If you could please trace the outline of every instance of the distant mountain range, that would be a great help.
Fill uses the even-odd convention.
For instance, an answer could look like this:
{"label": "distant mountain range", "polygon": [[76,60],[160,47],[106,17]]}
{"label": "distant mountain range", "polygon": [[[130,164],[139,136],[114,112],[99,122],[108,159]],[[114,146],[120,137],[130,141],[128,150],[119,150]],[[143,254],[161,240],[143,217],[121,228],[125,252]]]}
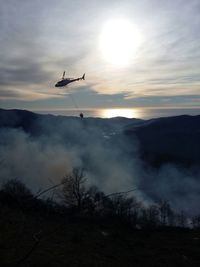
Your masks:
{"label": "distant mountain range", "polygon": [[139,119],[131,119],[120,117],[112,118],[108,119],[102,118],[85,118],[82,120],[78,117],[69,116],[65,116],[46,114],[39,114],[35,113],[25,110],[14,109],[10,110],[0,109],[0,127],[19,128],[23,129],[24,131],[29,133],[38,135],[42,133],[43,135],[48,129],[48,134],[55,132],[56,129],[59,130],[61,125],[63,129],[63,124],[66,128],[70,123],[76,123],[85,127],[95,127],[99,128],[99,130],[108,132],[112,132],[113,130],[117,130],[121,129],[127,125],[139,124],[143,121]]}
{"label": "distant mountain range", "polygon": [[[18,128],[35,137],[43,135],[59,135],[69,141],[75,142],[81,138],[80,126],[83,132],[88,131],[97,137],[104,138],[113,142],[116,135],[118,136],[118,140],[125,137],[131,145],[132,142],[136,137],[139,142],[140,150],[140,155],[142,159],[154,166],[159,166],[164,162],[169,162],[178,163],[186,165],[200,165],[200,115],[196,116],[189,116],[185,115],[181,116],[162,118],[148,120],[132,119],[118,117],[109,119],[97,118],[85,118],[82,120],[77,117],[56,116],[48,114],[49,115],[43,115],[24,110],[10,110],[0,109],[0,130],[4,128]],[[77,125],[79,127],[75,135],[71,129],[76,129]]]}

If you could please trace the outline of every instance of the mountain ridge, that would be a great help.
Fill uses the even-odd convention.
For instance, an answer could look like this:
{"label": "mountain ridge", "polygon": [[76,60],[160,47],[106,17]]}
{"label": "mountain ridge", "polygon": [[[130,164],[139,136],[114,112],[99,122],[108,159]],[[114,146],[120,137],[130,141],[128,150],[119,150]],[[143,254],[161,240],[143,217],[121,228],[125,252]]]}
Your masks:
{"label": "mountain ridge", "polygon": [[[48,135],[59,135],[71,142],[79,142],[80,135],[87,133],[89,139],[92,135],[101,138],[107,138],[110,142],[114,142],[118,143],[120,139],[127,138],[131,147],[133,139],[137,138],[140,145],[140,154],[142,159],[154,166],[160,166],[163,162],[182,163],[185,165],[200,164],[199,150],[200,146],[200,115],[193,116],[189,115],[183,115],[170,117],[156,118],[148,120],[134,119],[118,117],[108,119],[100,118],[85,118],[82,120],[78,117],[54,115],[50,114],[38,114],[30,111],[17,109],[5,110],[7,109],[0,109],[0,128],[19,128],[33,136]],[[116,135],[118,135],[118,139],[114,139]]]}

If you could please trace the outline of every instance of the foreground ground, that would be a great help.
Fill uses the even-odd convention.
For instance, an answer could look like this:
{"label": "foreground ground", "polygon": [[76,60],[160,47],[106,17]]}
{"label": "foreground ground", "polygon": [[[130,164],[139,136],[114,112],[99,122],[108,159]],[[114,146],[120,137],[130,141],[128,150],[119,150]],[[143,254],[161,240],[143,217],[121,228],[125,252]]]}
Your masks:
{"label": "foreground ground", "polygon": [[57,266],[78,266],[112,266],[136,266],[140,267],[145,266],[160,267],[183,266],[200,266],[200,232],[196,231],[182,230],[171,230],[167,229],[158,231],[136,230],[110,223],[102,223],[83,221],[71,221],[61,218],[45,218],[42,216],[30,214],[28,215],[12,210],[8,208],[4,208],[0,218],[0,266],[6,267],[25,266],[46,266],[50,267]]}

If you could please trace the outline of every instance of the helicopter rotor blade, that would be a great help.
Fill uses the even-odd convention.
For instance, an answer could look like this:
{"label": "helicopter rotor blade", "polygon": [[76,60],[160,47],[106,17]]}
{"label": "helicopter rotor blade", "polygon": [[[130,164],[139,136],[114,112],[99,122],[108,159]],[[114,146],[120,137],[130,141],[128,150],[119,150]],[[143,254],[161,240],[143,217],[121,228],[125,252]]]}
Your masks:
{"label": "helicopter rotor blade", "polygon": [[64,79],[65,75],[65,70],[63,73],[62,79]]}

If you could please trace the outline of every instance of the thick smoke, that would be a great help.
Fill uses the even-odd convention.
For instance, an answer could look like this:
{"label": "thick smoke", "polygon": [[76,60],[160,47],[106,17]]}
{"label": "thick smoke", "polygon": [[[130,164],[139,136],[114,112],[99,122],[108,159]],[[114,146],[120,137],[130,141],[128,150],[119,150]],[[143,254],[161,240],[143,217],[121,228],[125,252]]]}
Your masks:
{"label": "thick smoke", "polygon": [[112,125],[111,120],[109,127],[102,126],[97,120],[85,120],[73,119],[61,120],[57,119],[56,125],[51,119],[47,120],[41,119],[37,121],[30,131],[24,131],[23,129],[5,128],[0,128],[0,153],[1,165],[0,180],[3,182],[14,177],[19,179],[35,192],[45,188],[55,183],[59,183],[65,174],[69,173],[75,167],[83,167],[85,170],[88,184],[94,184],[107,193],[130,190],[134,188],[138,188],[136,194],[146,202],[152,203],[163,199],[169,200],[173,208],[185,211],[192,215],[199,213],[198,204],[200,200],[200,190],[199,186],[200,172],[199,168],[185,168],[174,165],[164,164],[155,170],[140,160],[140,146],[136,137],[132,137],[131,142],[122,131],[117,131],[116,125]]}
{"label": "thick smoke", "polygon": [[199,204],[200,198],[200,189],[199,185],[200,179],[200,168],[196,166],[188,167],[187,168],[177,164],[163,164],[160,168],[151,170],[145,172],[145,176],[141,177],[139,186],[146,196],[148,196],[149,200],[153,200],[158,203],[161,200],[168,200],[172,207],[179,211],[183,211],[190,215],[195,215],[200,214]]}
{"label": "thick smoke", "polygon": [[[1,181],[12,178],[17,178],[21,180],[34,191],[49,186],[52,182],[57,183],[62,179],[64,175],[70,172],[75,167],[81,167],[85,169],[89,184],[94,184],[107,192],[114,192],[123,189],[128,190],[136,185],[137,169],[137,164],[133,161],[129,161],[129,153],[124,140],[116,136],[114,141],[110,142],[110,137],[99,131],[99,127],[85,125],[81,122],[74,120],[65,123],[61,122],[57,127],[44,121],[37,122],[37,127],[42,127],[42,134],[35,136],[25,132],[21,129],[1,128],[0,135],[0,148],[1,170],[0,175]],[[134,142],[135,151],[138,143]]]}
{"label": "thick smoke", "polygon": [[1,168],[1,180],[4,181],[11,178],[17,178],[21,180],[34,191],[46,186],[50,183],[51,180],[58,181],[65,174],[67,170],[71,171],[71,166],[78,164],[78,159],[74,152],[69,150],[64,149],[62,145],[52,143],[48,145],[43,143],[41,139],[33,139],[26,133],[21,130],[10,129],[6,129],[0,132],[1,146],[0,145]]}

